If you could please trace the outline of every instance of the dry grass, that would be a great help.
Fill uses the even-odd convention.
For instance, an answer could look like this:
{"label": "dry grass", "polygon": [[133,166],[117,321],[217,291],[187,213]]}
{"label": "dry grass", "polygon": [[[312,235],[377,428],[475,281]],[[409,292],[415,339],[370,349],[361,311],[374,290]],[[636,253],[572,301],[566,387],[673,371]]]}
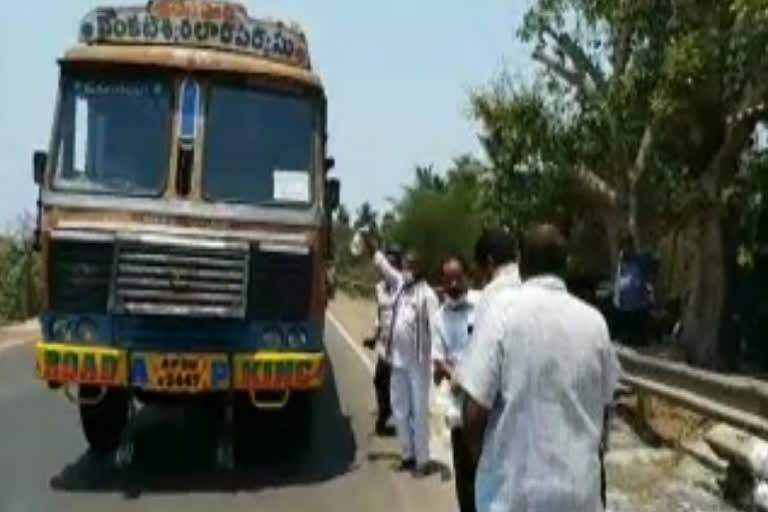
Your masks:
{"label": "dry grass", "polygon": [[0,241],[0,323],[27,319],[39,311],[41,295],[39,273],[40,265],[38,256],[24,240],[16,237],[2,237]]}

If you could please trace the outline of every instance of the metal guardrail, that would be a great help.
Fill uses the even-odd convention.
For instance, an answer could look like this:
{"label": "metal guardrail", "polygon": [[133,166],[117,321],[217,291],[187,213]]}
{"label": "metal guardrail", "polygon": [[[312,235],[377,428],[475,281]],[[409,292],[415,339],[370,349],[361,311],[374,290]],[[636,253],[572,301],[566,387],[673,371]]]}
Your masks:
{"label": "metal guardrail", "polygon": [[[683,407],[713,419],[738,427],[768,440],[768,382],[748,377],[727,375],[695,368],[685,364],[643,355],[627,347],[617,346],[618,356],[624,370],[623,383],[643,394],[658,396]],[[348,281],[343,284],[347,286],[353,281]]]}
{"label": "metal guardrail", "polygon": [[693,368],[687,365],[639,354],[635,351],[625,347],[618,347],[618,355],[625,373],[622,381],[640,392],[659,396],[693,411],[743,429],[764,438],[768,438],[768,383],[757,379],[738,376],[731,376]]}

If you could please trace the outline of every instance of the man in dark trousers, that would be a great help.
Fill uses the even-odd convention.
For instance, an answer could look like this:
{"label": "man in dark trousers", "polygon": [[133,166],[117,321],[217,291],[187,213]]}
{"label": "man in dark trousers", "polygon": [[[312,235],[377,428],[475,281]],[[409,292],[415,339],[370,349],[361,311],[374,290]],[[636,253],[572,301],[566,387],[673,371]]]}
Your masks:
{"label": "man in dark trousers", "polygon": [[[390,334],[394,303],[396,298],[397,288],[386,280],[382,278],[376,285],[376,294],[377,312],[374,335],[364,340],[364,346],[377,352],[377,361],[373,380],[376,394],[378,412],[376,424],[376,434],[383,436],[390,436],[394,434],[394,430],[386,426],[392,414],[390,399],[390,386],[391,366],[386,355],[386,348],[388,344],[388,338]],[[396,248],[390,248],[385,254],[390,264],[397,269],[401,269],[401,252]]]}
{"label": "man in dark trousers", "polygon": [[473,456],[479,458],[475,480],[475,500],[478,512],[509,510],[533,512],[594,512],[603,509],[601,454],[606,445],[608,416],[621,369],[605,320],[600,312],[569,293],[563,277],[567,266],[566,241],[557,228],[548,224],[539,224],[526,231],[521,248],[520,271],[523,282],[521,286],[504,290],[495,295],[481,318],[477,318],[474,335],[459,364],[456,378],[465,392],[463,423]]}
{"label": "man in dark trousers", "polygon": [[479,293],[474,290],[469,290],[466,263],[461,257],[451,256],[445,259],[441,267],[442,286],[446,296],[434,319],[432,350],[432,357],[434,365],[434,383],[446,402],[446,422],[451,430],[451,436],[456,493],[459,503],[460,512],[474,512],[474,464],[461,423],[461,405],[460,390],[455,380],[455,370],[468,344],[474,325],[474,312]]}

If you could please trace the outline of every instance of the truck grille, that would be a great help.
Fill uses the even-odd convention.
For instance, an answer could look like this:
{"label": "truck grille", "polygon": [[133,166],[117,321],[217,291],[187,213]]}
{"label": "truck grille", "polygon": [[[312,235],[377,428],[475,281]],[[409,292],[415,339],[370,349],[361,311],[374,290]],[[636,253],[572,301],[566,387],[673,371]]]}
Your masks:
{"label": "truck grille", "polygon": [[182,315],[241,318],[245,315],[247,298],[249,267],[249,249],[246,243],[223,241],[209,241],[144,235],[133,239],[120,239],[116,251],[116,265],[112,297],[112,311],[116,313],[127,313],[141,315]]}
{"label": "truck grille", "polygon": [[109,242],[87,241],[60,239],[51,239],[48,261],[49,289],[49,308],[66,313],[100,313],[106,311],[109,296],[111,269],[113,257],[113,244]]}
{"label": "truck grille", "polygon": [[294,321],[305,319],[309,312],[312,293],[312,253],[304,254],[294,254],[265,251],[254,246],[252,251],[248,303],[248,318],[262,320],[271,320]]}

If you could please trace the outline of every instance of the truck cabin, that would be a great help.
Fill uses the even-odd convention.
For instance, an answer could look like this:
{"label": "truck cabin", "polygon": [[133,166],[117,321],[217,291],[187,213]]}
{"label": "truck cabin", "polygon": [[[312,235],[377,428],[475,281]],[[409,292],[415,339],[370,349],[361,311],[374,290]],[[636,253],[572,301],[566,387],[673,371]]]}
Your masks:
{"label": "truck cabin", "polygon": [[[326,99],[321,82],[312,69],[305,35],[298,25],[277,20],[253,19],[236,3],[163,0],[140,7],[98,8],[87,14],[80,25],[80,43],[63,55],[51,143],[47,152],[34,153],[34,179],[40,186],[38,233],[46,271],[47,302],[42,322],[45,339],[78,341],[77,327],[83,314],[91,315],[93,335],[108,343],[120,341],[142,347],[183,331],[187,341],[202,338],[193,348],[209,349],[218,342],[210,337],[211,325],[251,348],[264,348],[268,336],[250,334],[271,329],[274,322],[290,322],[310,331],[321,329],[325,303],[325,261],[328,250],[330,214],[339,201],[339,182],[326,176],[334,161],[326,156]],[[319,343],[321,332],[309,336]]]}

